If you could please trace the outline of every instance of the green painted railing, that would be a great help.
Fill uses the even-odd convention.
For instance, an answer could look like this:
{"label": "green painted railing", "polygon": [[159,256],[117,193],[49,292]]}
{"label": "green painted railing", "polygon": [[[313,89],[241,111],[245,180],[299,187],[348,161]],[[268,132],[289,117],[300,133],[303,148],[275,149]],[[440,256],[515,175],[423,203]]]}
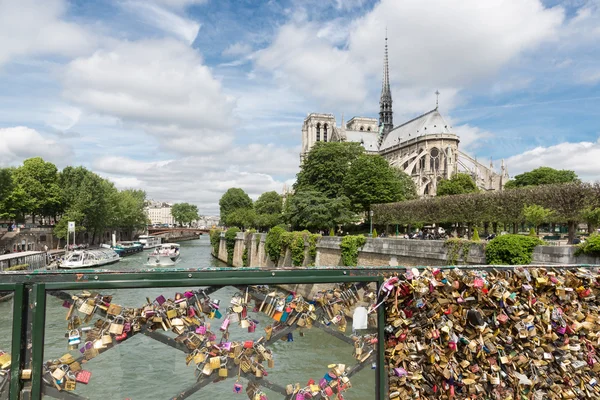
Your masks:
{"label": "green painted railing", "polygon": [[[92,270],[0,272],[0,291],[14,292],[13,304],[12,338],[9,400],[42,398],[45,329],[46,317],[46,296],[50,291],[149,288],[252,285],[301,284],[359,282],[375,282],[378,286],[383,282],[385,271],[389,272],[391,268],[353,268],[334,267],[328,268],[258,269],[253,268],[235,269],[204,268],[193,269]],[[384,365],[384,331],[385,319],[383,311],[379,307],[377,321],[378,343],[375,391],[378,400],[386,398],[386,375]],[[23,370],[31,370],[31,379],[20,379]]]}

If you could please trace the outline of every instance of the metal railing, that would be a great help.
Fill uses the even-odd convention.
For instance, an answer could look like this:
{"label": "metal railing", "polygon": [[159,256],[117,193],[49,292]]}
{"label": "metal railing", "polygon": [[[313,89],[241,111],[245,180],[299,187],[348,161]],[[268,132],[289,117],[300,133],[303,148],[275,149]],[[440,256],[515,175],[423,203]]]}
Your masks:
{"label": "metal railing", "polygon": [[[236,269],[221,269],[217,268],[197,269],[89,270],[65,271],[27,271],[10,273],[0,272],[0,291],[13,291],[12,360],[10,370],[9,399],[40,399],[43,395],[66,399],[82,399],[73,392],[58,392],[54,387],[44,382],[44,350],[46,327],[47,296],[53,296],[67,301],[70,294],[63,291],[99,290],[192,287],[214,287],[259,285],[374,282],[379,286],[383,281],[383,275],[389,268],[335,268],[256,269],[252,268]],[[384,365],[384,316],[381,307],[377,313],[377,329],[378,341],[376,353],[365,362],[349,367],[349,376],[358,372],[372,361],[376,363],[375,398],[385,399],[386,375]],[[166,335],[142,329],[141,334],[175,349],[185,351],[184,347]],[[285,387],[264,378],[258,380],[246,373],[245,379],[281,394],[285,399]],[[201,378],[194,385],[180,390],[174,398],[181,399],[187,398],[210,383],[211,379]],[[314,326],[350,344],[351,339],[316,321]],[[296,328],[288,327],[274,334],[267,344],[271,344]],[[22,371],[31,370],[31,379],[22,379]],[[260,293],[256,293],[255,297],[260,297]]]}

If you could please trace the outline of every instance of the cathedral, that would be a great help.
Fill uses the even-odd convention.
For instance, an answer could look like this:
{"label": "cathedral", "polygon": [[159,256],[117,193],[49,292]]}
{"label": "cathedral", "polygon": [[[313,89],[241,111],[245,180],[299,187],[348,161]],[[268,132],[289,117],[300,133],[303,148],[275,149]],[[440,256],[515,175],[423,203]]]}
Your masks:
{"label": "cathedral", "polygon": [[500,173],[496,172],[491,161],[489,166],[485,166],[474,158],[460,151],[459,146],[460,139],[438,111],[437,102],[434,109],[399,125],[393,124],[392,96],[389,77],[387,36],[385,42],[383,80],[380,101],[379,119],[363,117],[354,117],[345,124],[342,117],[341,125],[337,126],[336,119],[332,114],[312,113],[307,116],[302,126],[302,147],[301,160],[317,141],[348,141],[361,143],[367,153],[383,155],[392,166],[399,168],[413,178],[417,188],[417,193],[421,196],[432,196],[436,194],[437,183],[442,179],[449,179],[455,174],[461,172],[469,174],[481,190],[502,190],[509,177],[503,160]]}

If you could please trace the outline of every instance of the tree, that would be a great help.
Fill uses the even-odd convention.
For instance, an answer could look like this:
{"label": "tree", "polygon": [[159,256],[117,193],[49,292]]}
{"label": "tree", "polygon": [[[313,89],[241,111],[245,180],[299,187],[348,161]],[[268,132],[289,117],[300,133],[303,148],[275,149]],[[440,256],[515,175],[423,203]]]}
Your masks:
{"label": "tree", "polygon": [[148,223],[148,218],[145,212],[144,207],[146,199],[146,193],[141,190],[126,189],[115,193],[114,204],[114,212],[113,210],[111,225],[116,228],[120,228],[131,232],[145,228]]}
{"label": "tree", "polygon": [[40,157],[36,157],[25,160],[22,166],[18,167],[13,173],[14,181],[18,186],[22,188],[26,195],[26,202],[27,212],[32,216],[32,220],[35,221],[35,215],[46,216],[55,216],[62,211],[63,206],[60,189],[58,182],[58,172],[56,166],[50,162],[46,162]]}
{"label": "tree", "polygon": [[175,221],[176,221],[181,225],[189,224],[194,221],[198,220],[200,217],[198,211],[198,207],[195,205],[187,203],[178,203],[173,205],[171,209],[171,213]]}
{"label": "tree", "polygon": [[370,210],[371,204],[385,203],[402,201],[413,196],[414,192],[405,193],[406,187],[406,180],[399,179],[399,174],[381,155],[373,155],[361,154],[354,160],[349,168],[343,181],[344,192],[349,199],[355,210],[366,212]]}
{"label": "tree", "polygon": [[294,187],[295,192],[318,190],[326,196],[331,199],[344,195],[344,186],[343,182],[351,165],[365,151],[359,143],[349,142],[317,142],[307,155],[303,162]]}
{"label": "tree", "polygon": [[441,196],[463,194],[477,192],[478,190],[475,183],[469,174],[462,173],[457,173],[450,178],[452,179],[442,179],[437,185],[437,196]]}
{"label": "tree", "polygon": [[536,232],[539,236],[539,226],[544,223],[549,221],[553,214],[553,211],[551,210],[535,204],[531,205],[525,206],[523,210],[523,214],[527,222],[535,227]]}
{"label": "tree", "polygon": [[261,194],[254,204],[254,209],[255,213],[254,224],[258,229],[266,230],[279,224],[282,222],[282,211],[283,205],[282,196],[275,191],[272,191]]}
{"label": "tree", "polygon": [[579,182],[578,176],[576,175],[574,171],[568,170],[558,170],[548,167],[539,167],[539,168],[515,176],[513,180],[508,181],[505,186],[506,189],[511,189],[521,187],[551,184],[568,183]]}
{"label": "tree", "polygon": [[585,220],[588,225],[588,233],[592,233],[596,227],[600,225],[600,207],[595,207],[591,206],[586,208],[582,211],[582,216],[583,220]]}
{"label": "tree", "polygon": [[329,198],[319,191],[313,190],[306,190],[308,191],[297,192],[286,201],[286,208],[284,218],[293,228],[298,230],[305,229],[313,230],[328,229],[340,225],[351,223],[357,221],[357,215],[350,210],[350,202],[348,198],[344,196],[332,199]]}
{"label": "tree", "polygon": [[219,201],[220,211],[220,218],[223,223],[227,225],[228,224],[227,220],[228,214],[237,209],[253,209],[253,204],[251,199],[242,188],[229,188],[223,195]]}
{"label": "tree", "polygon": [[257,218],[255,211],[251,208],[237,208],[228,214],[225,222],[227,226],[235,227],[239,227],[245,229],[254,226]]}

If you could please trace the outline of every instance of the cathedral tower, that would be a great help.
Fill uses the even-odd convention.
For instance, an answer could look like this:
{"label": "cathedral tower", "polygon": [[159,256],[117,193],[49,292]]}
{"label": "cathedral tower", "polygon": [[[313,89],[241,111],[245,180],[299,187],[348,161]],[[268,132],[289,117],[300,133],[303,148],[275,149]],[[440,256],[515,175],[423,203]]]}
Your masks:
{"label": "cathedral tower", "polygon": [[388,55],[387,32],[386,34],[385,42],[384,65],[382,87],[380,102],[379,122],[380,126],[383,126],[383,134],[386,134],[393,129],[393,122],[392,99],[389,77]]}

